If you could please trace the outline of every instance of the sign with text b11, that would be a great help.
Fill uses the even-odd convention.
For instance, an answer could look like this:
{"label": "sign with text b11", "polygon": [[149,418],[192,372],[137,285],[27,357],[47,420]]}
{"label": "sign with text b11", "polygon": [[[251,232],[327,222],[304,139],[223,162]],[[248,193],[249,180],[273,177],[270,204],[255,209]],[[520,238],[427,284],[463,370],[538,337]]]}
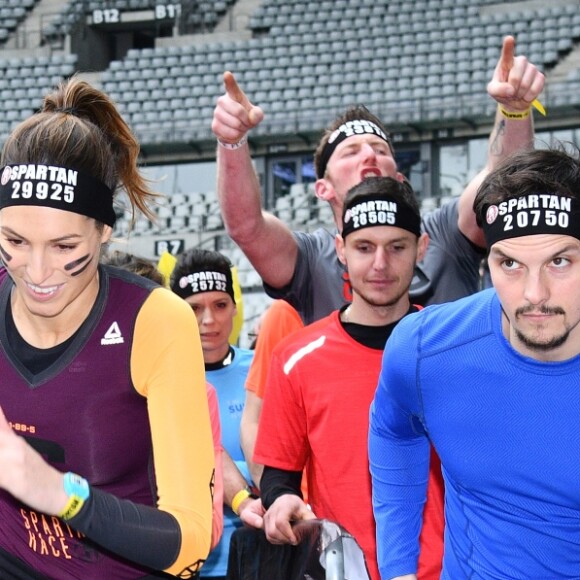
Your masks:
{"label": "sign with text b11", "polygon": [[181,11],[181,4],[175,3],[177,4],[169,4],[165,5],[161,4],[155,6],[155,17],[157,20],[170,19],[174,19],[180,15]]}
{"label": "sign with text b11", "polygon": [[156,240],[154,244],[154,255],[159,257],[165,252],[171,253],[172,255],[176,255],[180,253],[184,250],[185,243],[183,239],[170,239],[168,240]]}

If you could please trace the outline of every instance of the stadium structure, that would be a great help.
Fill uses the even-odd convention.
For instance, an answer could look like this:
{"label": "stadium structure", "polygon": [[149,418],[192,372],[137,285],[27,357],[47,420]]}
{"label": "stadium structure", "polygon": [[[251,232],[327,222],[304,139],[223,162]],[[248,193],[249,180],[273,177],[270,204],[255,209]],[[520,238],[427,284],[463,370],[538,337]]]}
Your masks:
{"label": "stadium structure", "polygon": [[251,100],[265,110],[266,118],[250,135],[250,146],[263,189],[264,205],[293,227],[306,230],[333,226],[331,211],[312,194],[312,153],[324,127],[350,104],[365,103],[392,131],[398,163],[412,183],[426,212],[458,194],[485,162],[487,140],[494,118],[495,104],[485,93],[506,34],[516,37],[516,54],[524,54],[548,76],[542,100],[548,115],[535,117],[538,147],[556,140],[580,144],[580,1],[405,0],[125,0],[0,0],[0,144],[5,140],[12,127],[38,109],[43,95],[62,79],[76,73],[111,94],[141,142],[143,166],[165,198],[158,208],[156,224],[140,218],[129,233],[130,217],[120,205],[116,234],[119,248],[156,260],[165,249],[175,253],[193,245],[220,249],[237,264],[244,295],[246,330],[267,304],[258,275],[225,233],[215,193],[215,140],[210,127],[216,98],[223,93],[222,72],[231,70]]}

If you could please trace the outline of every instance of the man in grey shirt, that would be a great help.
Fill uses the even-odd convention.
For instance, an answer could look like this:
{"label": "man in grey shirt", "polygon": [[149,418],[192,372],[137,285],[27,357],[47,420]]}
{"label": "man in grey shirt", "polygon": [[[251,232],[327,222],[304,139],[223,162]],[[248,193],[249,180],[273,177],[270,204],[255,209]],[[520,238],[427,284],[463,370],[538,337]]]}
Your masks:
{"label": "man in grey shirt", "polygon": [[[422,218],[422,230],[428,234],[430,241],[425,259],[416,267],[410,293],[413,303],[424,305],[449,301],[471,294],[478,290],[479,264],[484,255],[484,250],[471,243],[458,229],[458,200],[455,200]],[[346,270],[336,257],[335,236],[323,227],[312,233],[292,232],[299,249],[292,281],[284,287],[278,289],[264,283],[267,294],[274,298],[283,298],[298,310],[306,325],[324,316],[330,304],[334,309],[339,309],[344,303],[350,301],[350,287]]]}
{"label": "man in grey shirt", "polygon": [[[266,291],[273,297],[286,299],[300,312],[305,324],[312,323],[348,301],[348,283],[334,251],[334,234],[321,229],[311,234],[291,231],[283,222],[262,208],[260,189],[247,142],[247,133],[263,119],[263,111],[249,101],[230,72],[225,72],[224,77],[226,93],[219,98],[214,114],[212,129],[218,140],[218,197],[225,225],[230,236],[239,245],[262,278]],[[544,87],[544,75],[523,56],[514,56],[515,40],[508,36],[504,41],[502,52],[488,88],[488,94],[499,103],[495,125],[490,138],[487,166],[472,180],[459,199],[423,218],[423,227],[431,240],[425,259],[419,266],[411,291],[414,303],[427,304],[452,300],[478,290],[479,263],[484,251],[483,236],[475,221],[472,205],[477,188],[487,173],[512,152],[533,146],[533,126],[530,107]],[[348,111],[325,132],[315,152],[315,165],[318,179],[315,184],[316,195],[330,204],[339,231],[343,201],[347,191],[368,176],[388,176],[405,179],[397,169],[390,137],[381,122],[362,106]]]}

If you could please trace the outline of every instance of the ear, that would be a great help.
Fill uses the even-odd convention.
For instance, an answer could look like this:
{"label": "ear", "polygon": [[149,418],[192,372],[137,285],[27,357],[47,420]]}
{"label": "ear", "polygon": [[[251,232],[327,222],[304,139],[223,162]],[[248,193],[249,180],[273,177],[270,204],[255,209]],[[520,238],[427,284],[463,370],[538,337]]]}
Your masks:
{"label": "ear", "polygon": [[113,231],[112,227],[108,225],[104,225],[103,228],[101,235],[101,243],[103,244],[107,243],[110,239],[112,235]]}
{"label": "ear", "polygon": [[332,184],[328,179],[324,178],[319,178],[315,183],[315,193],[318,198],[328,202],[336,198],[336,193],[334,188]]}
{"label": "ear", "polygon": [[336,234],[335,239],[335,245],[336,251],[338,258],[342,264],[346,265],[345,250],[345,243],[343,238],[340,234]]}
{"label": "ear", "polygon": [[424,257],[428,247],[430,241],[429,237],[427,233],[423,233],[418,240],[417,255],[416,262],[420,262]]}
{"label": "ear", "polygon": [[406,181],[405,175],[400,172],[397,172],[396,175],[396,180],[402,183]]}

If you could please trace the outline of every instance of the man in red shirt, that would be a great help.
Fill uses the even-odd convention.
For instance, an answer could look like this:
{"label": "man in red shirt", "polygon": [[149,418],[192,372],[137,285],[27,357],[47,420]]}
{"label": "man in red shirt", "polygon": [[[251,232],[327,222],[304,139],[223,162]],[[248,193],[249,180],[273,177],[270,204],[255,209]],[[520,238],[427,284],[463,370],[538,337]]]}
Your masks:
{"label": "man in red shirt", "polygon": [[[353,535],[363,550],[371,577],[379,580],[367,447],[369,407],[375,392],[387,338],[400,319],[419,309],[410,303],[409,290],[416,262],[422,259],[429,241],[427,234],[421,234],[419,207],[410,186],[388,177],[367,178],[348,192],[342,216],[342,233],[336,236],[337,255],[347,268],[353,296],[352,303],[284,339],[274,350],[253,460],[265,466],[261,481],[262,499],[265,508],[264,527],[268,539],[274,543],[297,543],[291,523],[299,519],[324,518],[337,522]],[[443,528],[443,489],[438,458],[433,454],[427,504],[421,541],[420,578],[438,578],[441,567]],[[309,505],[302,499],[299,482],[305,467],[308,480]]]}

